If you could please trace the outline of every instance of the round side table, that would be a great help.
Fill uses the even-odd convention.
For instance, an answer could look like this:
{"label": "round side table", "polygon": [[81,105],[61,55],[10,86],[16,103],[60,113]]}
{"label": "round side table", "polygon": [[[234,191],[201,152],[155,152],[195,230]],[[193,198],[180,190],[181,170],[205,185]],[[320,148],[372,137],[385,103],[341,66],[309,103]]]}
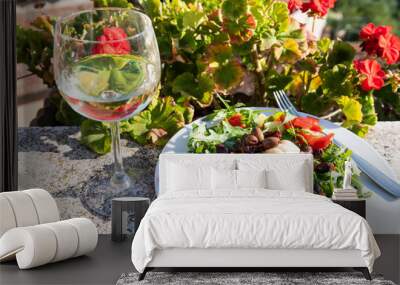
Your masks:
{"label": "round side table", "polygon": [[150,204],[150,199],[142,197],[122,197],[120,198],[114,198],[112,201],[112,233],[111,237],[113,241],[123,241],[129,236],[133,237],[136,231]]}

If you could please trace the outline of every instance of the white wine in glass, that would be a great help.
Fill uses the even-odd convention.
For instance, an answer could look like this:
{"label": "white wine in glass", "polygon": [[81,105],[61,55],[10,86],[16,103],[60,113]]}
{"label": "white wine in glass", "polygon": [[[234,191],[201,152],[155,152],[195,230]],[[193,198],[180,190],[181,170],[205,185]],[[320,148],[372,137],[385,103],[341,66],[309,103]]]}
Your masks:
{"label": "white wine in glass", "polygon": [[83,11],[61,18],[57,21],[55,29],[54,54],[54,70],[56,82],[62,96],[75,111],[89,119],[110,123],[114,161],[114,172],[108,184],[101,185],[96,188],[89,187],[85,202],[91,209],[102,215],[108,215],[112,198],[123,196],[134,193],[131,180],[124,170],[120,148],[119,121],[129,118],[143,110],[150,102],[157,91],[160,79],[161,67],[158,47],[151,21],[145,14],[136,10],[113,8],[105,8]]}

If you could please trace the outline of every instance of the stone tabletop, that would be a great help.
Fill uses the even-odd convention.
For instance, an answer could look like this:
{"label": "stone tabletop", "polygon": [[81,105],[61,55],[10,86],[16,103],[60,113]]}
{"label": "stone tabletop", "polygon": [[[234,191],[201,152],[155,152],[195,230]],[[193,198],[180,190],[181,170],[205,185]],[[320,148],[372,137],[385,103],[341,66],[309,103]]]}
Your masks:
{"label": "stone tabletop", "polygon": [[[111,233],[110,217],[97,215],[85,202],[85,192],[88,187],[95,187],[99,184],[109,180],[109,176],[113,169],[113,158],[111,153],[101,156],[95,154],[79,143],[79,127],[47,127],[43,128],[32,127],[18,129],[18,169],[19,189],[36,188],[42,188],[48,190],[57,202],[62,220],[77,217],[87,217],[93,220],[97,226],[100,233]],[[135,191],[135,196],[154,198],[154,171],[160,150],[156,148],[139,146],[133,142],[121,139],[124,164],[133,180]]]}
{"label": "stone tabletop", "polygon": [[[87,217],[93,220],[101,233],[111,233],[110,217],[97,215],[85,202],[85,192],[88,187],[93,187],[109,179],[109,174],[112,170],[113,164],[113,159],[111,154],[100,156],[93,153],[79,143],[79,127],[51,127],[41,128],[32,127],[28,128],[19,128],[18,133],[19,155],[18,153],[19,189],[36,188],[42,188],[48,190],[56,200],[59,208],[62,219],[77,217]],[[154,198],[154,171],[158,156],[161,150],[153,147],[144,147],[127,140],[122,139],[122,148],[124,163],[134,181],[137,196]],[[400,172],[400,122],[379,122],[371,131],[366,138],[377,150],[380,154],[384,156],[394,168]]]}

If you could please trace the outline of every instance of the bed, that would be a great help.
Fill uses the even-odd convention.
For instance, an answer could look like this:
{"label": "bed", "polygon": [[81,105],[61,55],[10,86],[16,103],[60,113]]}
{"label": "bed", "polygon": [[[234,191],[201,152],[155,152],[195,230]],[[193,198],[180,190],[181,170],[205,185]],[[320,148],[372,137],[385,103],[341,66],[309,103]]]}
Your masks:
{"label": "bed", "polygon": [[132,245],[132,261],[136,269],[141,273],[138,279],[143,279],[147,271],[160,267],[166,268],[177,267],[233,267],[238,269],[260,267],[351,267],[361,270],[366,278],[370,279],[373,264],[380,252],[369,226],[365,219],[322,196],[313,194],[313,157],[308,154],[220,154],[161,154],[159,164],[160,186],[158,198],[151,204],[136,233]]}

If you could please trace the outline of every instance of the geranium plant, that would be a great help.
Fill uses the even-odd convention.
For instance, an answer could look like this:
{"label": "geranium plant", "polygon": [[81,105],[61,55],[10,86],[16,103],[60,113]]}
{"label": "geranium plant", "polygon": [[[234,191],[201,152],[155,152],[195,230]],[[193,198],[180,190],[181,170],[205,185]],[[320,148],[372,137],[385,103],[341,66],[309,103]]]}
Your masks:
{"label": "geranium plant", "polygon": [[[227,98],[234,103],[241,102],[248,106],[276,106],[271,92],[282,89],[286,91],[298,109],[312,114],[342,121],[343,126],[362,136],[366,134],[369,127],[377,122],[377,109],[383,114],[383,108],[391,107],[392,117],[400,116],[399,87],[400,83],[399,68],[400,55],[399,38],[391,32],[390,27],[368,25],[360,31],[361,49],[343,41],[324,38],[317,41],[303,25],[294,20],[291,14],[301,10],[313,18],[324,17],[335,4],[335,0],[291,0],[287,2],[275,0],[204,0],[182,1],[141,0],[139,9],[143,9],[153,21],[163,64],[160,94],[147,109],[137,116],[122,123],[122,133],[140,143],[164,144],[175,132],[195,118],[207,114],[220,107],[220,101],[215,99],[217,95]],[[40,76],[50,87],[55,88],[51,70],[52,36],[53,19],[42,16],[34,22],[32,29],[18,28],[18,61],[27,64],[30,71]],[[68,107],[55,90],[51,101],[57,110],[57,122],[64,124],[82,124],[82,142],[98,153],[106,153],[111,149],[107,124],[83,120]],[[93,0],[96,7],[116,6],[130,8],[134,5],[125,0]]]}

